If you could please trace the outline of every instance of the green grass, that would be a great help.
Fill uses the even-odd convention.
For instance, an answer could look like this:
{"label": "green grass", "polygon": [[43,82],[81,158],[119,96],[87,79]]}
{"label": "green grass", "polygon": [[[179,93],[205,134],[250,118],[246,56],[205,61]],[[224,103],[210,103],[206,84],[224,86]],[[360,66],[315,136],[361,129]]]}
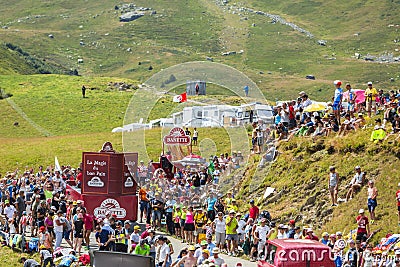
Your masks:
{"label": "green grass", "polygon": [[40,262],[40,257],[38,253],[31,254],[23,253],[22,253],[18,250],[13,250],[7,247],[2,247],[0,250],[0,257],[2,264],[2,266],[17,267],[23,266],[23,264],[19,263],[20,258],[23,257],[27,258],[27,259],[31,258],[35,259],[39,264]]}
{"label": "green grass", "polygon": [[[13,171],[17,168],[24,171],[26,166],[36,168],[41,165],[46,166],[54,165],[54,157],[57,156],[61,165],[67,165],[78,166],[81,161],[83,151],[98,151],[104,142],[108,141],[112,142],[115,150],[121,152],[128,149],[132,152],[138,152],[140,159],[147,160],[152,159],[157,162],[162,149],[161,140],[163,136],[167,134],[168,129],[160,129],[145,130],[145,141],[144,145],[139,141],[144,132],[140,131],[131,132],[124,135],[124,144],[121,133],[93,133],[48,137],[16,138],[0,138],[2,145],[0,149],[0,153],[2,156],[2,163],[0,166],[0,173],[4,174],[8,171]],[[231,147],[227,132],[223,129],[213,128],[204,128],[199,130],[199,147],[193,146],[193,153],[198,153],[202,152],[204,157],[208,157],[212,155],[208,149],[198,150],[204,145],[200,145],[203,139],[211,139],[215,145],[217,153],[231,152]]]}
{"label": "green grass", "polygon": [[[250,198],[258,199],[261,208],[269,210],[275,219],[282,223],[287,223],[289,219],[298,218],[299,226],[313,226],[319,234],[323,232],[348,231],[356,228],[355,218],[360,208],[367,210],[367,193],[366,186],[347,203],[343,203],[333,209],[333,213],[324,216],[320,215],[330,209],[330,197],[327,189],[329,166],[334,165],[342,179],[339,188],[339,198],[345,198],[347,191],[346,187],[354,175],[354,167],[358,165],[367,173],[367,179],[375,179],[379,194],[376,213],[378,218],[371,227],[372,230],[383,229],[373,240],[376,241],[388,232],[395,232],[397,228],[397,219],[395,195],[398,181],[394,178],[400,174],[397,162],[400,156],[400,147],[398,143],[393,144],[386,141],[382,144],[374,144],[368,140],[372,129],[370,128],[341,138],[329,137],[313,143],[307,138],[295,138],[289,142],[284,142],[277,148],[281,153],[271,168],[255,169],[258,160],[246,170],[246,178],[241,182],[239,194],[242,200]],[[261,199],[267,185],[275,188],[276,192],[285,191],[277,202],[267,204]],[[317,194],[316,202],[310,207],[304,208],[306,200]],[[312,181],[316,181],[316,185],[310,188],[306,188]]]}
{"label": "green grass", "polygon": [[[123,120],[127,106],[134,92],[121,92],[117,90],[109,91],[106,90],[108,82],[115,82],[124,81],[136,85],[136,82],[128,79],[80,77],[52,75],[16,75],[12,76],[0,76],[0,82],[5,91],[14,94],[10,99],[34,122],[42,128],[54,135],[63,135],[85,133],[105,132],[110,131],[114,128],[122,125]],[[24,135],[23,130],[27,125],[27,121],[21,119],[21,117],[10,110],[10,104],[5,100],[0,100],[0,114],[6,114],[1,118],[4,123],[5,129],[0,129],[1,136],[7,136],[11,137]],[[87,98],[82,98],[81,89],[83,83],[88,89],[86,93]],[[20,130],[12,126],[16,120],[21,124]],[[30,129],[25,136],[29,136],[34,133]],[[92,91],[88,88],[97,88]]]}

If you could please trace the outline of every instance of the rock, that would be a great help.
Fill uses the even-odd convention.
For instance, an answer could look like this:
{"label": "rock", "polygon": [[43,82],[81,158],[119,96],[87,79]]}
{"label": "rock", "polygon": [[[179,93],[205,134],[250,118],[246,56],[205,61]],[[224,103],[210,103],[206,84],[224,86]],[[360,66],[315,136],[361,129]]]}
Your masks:
{"label": "rock", "polygon": [[306,190],[310,190],[314,188],[317,183],[317,181],[311,180],[309,183],[304,186],[305,191]]}
{"label": "rock", "polygon": [[77,61],[79,65],[80,64],[84,63],[83,59],[81,58],[80,57]]}
{"label": "rock", "polygon": [[206,60],[213,62],[213,58],[211,57],[206,57]]}
{"label": "rock", "polygon": [[129,22],[137,19],[145,15],[144,14],[143,12],[138,12],[134,11],[132,12],[128,12],[124,14],[121,15],[119,19],[121,23],[122,22]]}
{"label": "rock", "polygon": [[333,209],[331,208],[328,209],[321,212],[321,217],[325,217],[333,213]]}
{"label": "rock", "polygon": [[318,40],[317,43],[322,46],[326,46],[327,41],[325,40]]}
{"label": "rock", "polygon": [[51,34],[49,34],[48,37],[52,39],[55,37]]}
{"label": "rock", "polygon": [[304,205],[306,206],[314,204],[317,196],[315,195],[310,197],[306,200],[306,201]]}

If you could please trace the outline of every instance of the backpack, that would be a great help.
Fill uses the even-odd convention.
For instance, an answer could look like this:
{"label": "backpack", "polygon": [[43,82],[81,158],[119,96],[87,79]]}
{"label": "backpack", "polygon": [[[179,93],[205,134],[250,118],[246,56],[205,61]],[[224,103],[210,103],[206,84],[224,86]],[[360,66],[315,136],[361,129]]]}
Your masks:
{"label": "backpack", "polygon": [[59,208],[64,214],[67,213],[67,206],[66,201],[62,200],[61,202],[60,200],[59,207]]}
{"label": "backpack", "polygon": [[31,238],[31,239],[28,243],[28,251],[32,252],[36,251],[35,252],[39,251],[39,239],[37,238]]}
{"label": "backpack", "polygon": [[259,219],[265,218],[266,219],[269,221],[271,221],[272,218],[271,217],[270,213],[267,211],[262,211],[259,216]]}

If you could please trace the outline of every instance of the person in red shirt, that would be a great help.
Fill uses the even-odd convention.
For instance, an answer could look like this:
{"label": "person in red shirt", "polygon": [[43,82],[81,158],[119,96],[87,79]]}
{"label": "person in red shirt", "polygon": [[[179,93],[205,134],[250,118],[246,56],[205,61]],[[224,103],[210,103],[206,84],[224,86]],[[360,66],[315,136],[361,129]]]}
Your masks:
{"label": "person in red shirt", "polygon": [[256,220],[258,218],[259,214],[259,208],[255,205],[254,200],[250,200],[250,206],[251,206],[249,210],[249,218],[253,218],[251,219]]}
{"label": "person in red shirt", "polygon": [[398,188],[399,188],[397,192],[396,193],[397,204],[398,210],[398,224],[400,227],[400,183],[398,183]]}
{"label": "person in red shirt", "polygon": [[356,221],[358,225],[357,231],[357,235],[356,240],[360,240],[361,242],[365,242],[369,233],[370,233],[369,222],[367,215],[366,217],[364,209],[360,209],[359,211],[359,215],[356,217]]}
{"label": "person in red shirt", "polygon": [[81,185],[83,177],[82,169],[80,168],[78,168],[78,172],[75,183],[76,183],[76,185],[79,189],[81,186]]}
{"label": "person in red shirt", "polygon": [[296,101],[292,101],[288,103],[289,105],[288,104],[289,113],[288,118],[289,116],[289,128],[290,130],[295,128],[297,124],[296,121],[295,117],[296,113],[295,114],[294,106],[296,103]]}
{"label": "person in red shirt", "polygon": [[310,229],[307,229],[305,239],[316,240],[314,241],[319,241],[319,238],[315,235],[314,234],[312,228],[308,228]]}

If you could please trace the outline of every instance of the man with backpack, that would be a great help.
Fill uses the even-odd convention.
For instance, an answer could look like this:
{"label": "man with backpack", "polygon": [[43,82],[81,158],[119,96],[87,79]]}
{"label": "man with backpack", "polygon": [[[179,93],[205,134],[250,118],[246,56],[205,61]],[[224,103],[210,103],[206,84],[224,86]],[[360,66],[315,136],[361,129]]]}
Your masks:
{"label": "man with backpack", "polygon": [[354,240],[351,240],[349,243],[350,247],[345,256],[345,264],[349,265],[351,267],[357,267],[358,263],[358,252],[356,246],[355,248],[355,244]]}

